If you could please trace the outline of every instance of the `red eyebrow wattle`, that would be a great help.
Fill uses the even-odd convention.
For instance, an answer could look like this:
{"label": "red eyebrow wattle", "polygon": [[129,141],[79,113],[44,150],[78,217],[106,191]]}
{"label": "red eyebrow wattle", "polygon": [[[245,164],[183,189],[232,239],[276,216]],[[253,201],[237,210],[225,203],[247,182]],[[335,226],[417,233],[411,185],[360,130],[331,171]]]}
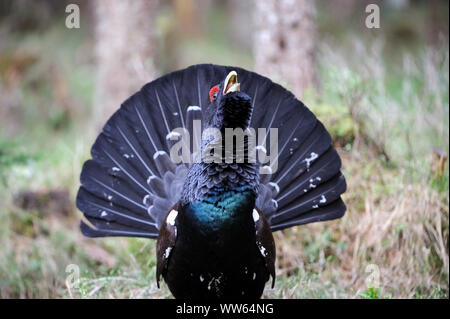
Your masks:
{"label": "red eyebrow wattle", "polygon": [[214,93],[219,91],[219,90],[218,86],[214,86],[209,92],[210,103],[211,101],[212,103],[213,97],[213,95]]}

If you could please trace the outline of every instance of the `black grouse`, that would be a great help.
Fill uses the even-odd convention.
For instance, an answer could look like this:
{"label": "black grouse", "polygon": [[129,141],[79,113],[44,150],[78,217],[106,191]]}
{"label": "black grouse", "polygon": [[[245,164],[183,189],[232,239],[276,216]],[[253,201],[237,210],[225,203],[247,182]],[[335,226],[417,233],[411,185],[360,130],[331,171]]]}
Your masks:
{"label": "black grouse", "polygon": [[81,185],[77,198],[77,205],[91,225],[81,221],[81,231],[87,237],[121,236],[157,238],[157,283],[163,277],[175,298],[261,298],[266,282],[272,277],[272,288],[275,280],[275,246],[272,232],[297,225],[340,218],[344,215],[346,208],[340,196],[346,189],[346,182],[340,170],[342,161],[332,145],[329,133],[311,111],[290,92],[261,75],[236,67],[205,64],[193,66],[164,76],[148,84],[125,101],[117,112],[109,119],[92,147],[92,159],[85,162],[81,174]]}

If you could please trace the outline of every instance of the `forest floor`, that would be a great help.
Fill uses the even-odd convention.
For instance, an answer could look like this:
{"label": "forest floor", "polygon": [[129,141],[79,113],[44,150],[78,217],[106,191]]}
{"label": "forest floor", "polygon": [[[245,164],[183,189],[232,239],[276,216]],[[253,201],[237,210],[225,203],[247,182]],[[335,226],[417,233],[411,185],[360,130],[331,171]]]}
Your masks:
{"label": "forest floor", "polygon": [[[368,45],[361,40],[349,41],[345,48],[328,38],[321,42],[319,57],[321,84],[320,93],[309,92],[304,101],[329,129],[343,161],[343,171],[349,187],[343,198],[348,208],[346,215],[340,220],[296,227],[274,234],[277,248],[277,277],[274,290],[266,287],[264,298],[449,298],[449,172],[447,163],[440,169],[439,154],[449,152],[448,129],[449,103],[448,42],[433,48],[423,45],[393,57],[381,40]],[[121,238],[87,239],[79,232],[80,213],[74,205],[82,163],[89,158],[89,150],[96,136],[90,121],[94,82],[93,42],[81,33],[68,35],[56,27],[43,32],[18,35],[0,32],[0,72],[3,80],[0,87],[0,98],[3,104],[0,110],[0,268],[0,298],[172,298],[167,287],[157,288],[155,277],[155,240]],[[246,56],[244,64],[236,62],[240,55],[235,52],[225,52],[226,58],[218,57],[216,63],[249,67],[252,57]],[[68,284],[79,270],[80,286],[70,289]],[[184,60],[188,61],[191,50],[194,62],[199,53],[187,45]],[[205,51],[212,46],[210,42],[199,40]]]}

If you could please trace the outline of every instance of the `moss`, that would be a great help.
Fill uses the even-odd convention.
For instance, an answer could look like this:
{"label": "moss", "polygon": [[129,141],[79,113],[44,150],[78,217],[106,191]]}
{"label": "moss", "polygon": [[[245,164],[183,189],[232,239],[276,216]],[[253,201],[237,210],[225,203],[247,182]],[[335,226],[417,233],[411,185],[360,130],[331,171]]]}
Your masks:
{"label": "moss", "polygon": [[335,144],[343,147],[347,145],[347,144],[351,144],[354,139],[354,132],[355,122],[351,116],[349,108],[343,105],[332,105],[320,103],[314,103],[308,106],[311,110],[325,126],[328,130]]}

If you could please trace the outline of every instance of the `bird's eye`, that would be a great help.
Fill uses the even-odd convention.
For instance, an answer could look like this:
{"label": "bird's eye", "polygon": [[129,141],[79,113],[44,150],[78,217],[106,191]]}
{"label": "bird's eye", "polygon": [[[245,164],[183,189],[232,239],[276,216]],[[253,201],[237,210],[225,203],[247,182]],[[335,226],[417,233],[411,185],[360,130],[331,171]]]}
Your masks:
{"label": "bird's eye", "polygon": [[212,101],[216,100],[219,90],[218,86],[214,86],[214,88],[213,86],[209,92],[209,94],[210,102],[214,102]]}

